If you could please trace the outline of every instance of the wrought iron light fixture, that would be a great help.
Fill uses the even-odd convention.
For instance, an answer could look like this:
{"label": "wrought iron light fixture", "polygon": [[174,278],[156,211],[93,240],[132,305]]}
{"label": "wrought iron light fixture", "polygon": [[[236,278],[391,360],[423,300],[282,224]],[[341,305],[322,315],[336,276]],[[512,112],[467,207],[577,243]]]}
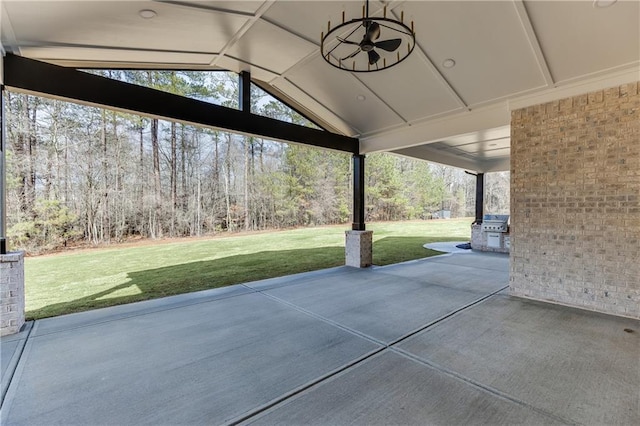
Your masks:
{"label": "wrought iron light fixture", "polygon": [[[326,62],[337,68],[352,72],[372,72],[384,70],[398,64],[407,58],[415,47],[415,38],[414,25],[412,20],[409,26],[404,23],[404,12],[401,12],[400,20],[387,18],[387,7],[383,6],[383,17],[373,17],[369,15],[369,1],[366,0],[362,13],[362,18],[345,21],[345,11],[342,12],[342,23],[331,28],[331,22],[327,22],[327,33],[321,33],[321,53]],[[386,39],[378,40],[383,33]]]}

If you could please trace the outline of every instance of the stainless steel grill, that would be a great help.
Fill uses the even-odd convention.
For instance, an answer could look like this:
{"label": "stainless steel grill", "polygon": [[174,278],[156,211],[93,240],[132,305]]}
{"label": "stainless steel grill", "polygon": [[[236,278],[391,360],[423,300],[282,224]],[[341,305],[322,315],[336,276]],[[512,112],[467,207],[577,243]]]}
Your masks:
{"label": "stainless steel grill", "polygon": [[508,232],[509,226],[509,215],[503,215],[485,214],[482,221],[481,230],[484,232],[491,232],[504,233]]}
{"label": "stainless steel grill", "polygon": [[505,241],[508,239],[504,236],[509,230],[509,215],[505,215],[485,214],[483,220],[481,230],[484,234],[484,239],[486,242],[486,246],[490,248],[500,249],[504,249]]}

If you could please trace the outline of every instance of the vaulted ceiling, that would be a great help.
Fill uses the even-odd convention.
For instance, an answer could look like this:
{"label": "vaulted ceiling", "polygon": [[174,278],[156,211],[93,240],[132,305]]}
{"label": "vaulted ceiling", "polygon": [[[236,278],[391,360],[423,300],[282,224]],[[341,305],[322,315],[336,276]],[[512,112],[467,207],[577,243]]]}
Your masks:
{"label": "vaulted ceiling", "polygon": [[[320,53],[320,35],[329,22],[340,23],[343,10],[348,19],[361,17],[363,1],[118,1],[0,0],[2,47],[4,51],[57,64],[76,67],[222,69],[251,72],[252,78],[332,131],[361,138],[361,152],[387,151],[483,172],[509,169],[509,126],[511,110],[616,85],[640,79],[640,0],[620,0],[605,8],[612,0],[558,1],[371,1],[371,15],[381,16],[386,5],[388,15],[414,22],[417,47],[407,60],[385,71],[356,74],[336,69],[325,62]],[[140,10],[152,9],[156,15],[148,20],[140,16]],[[455,62],[454,67],[444,67],[448,58]]]}

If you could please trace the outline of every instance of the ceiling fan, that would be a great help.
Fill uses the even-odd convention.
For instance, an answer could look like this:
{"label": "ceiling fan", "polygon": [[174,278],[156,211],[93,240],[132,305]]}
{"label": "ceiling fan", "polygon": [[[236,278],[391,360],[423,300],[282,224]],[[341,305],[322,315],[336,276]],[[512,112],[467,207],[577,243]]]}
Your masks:
{"label": "ceiling fan", "polygon": [[[345,22],[345,11],[342,15],[342,23],[332,28],[329,21],[327,25],[327,33],[321,35],[321,52],[323,57],[328,63],[337,68],[353,72],[366,72],[379,71],[398,64],[409,56],[415,46],[415,35],[412,22],[410,27],[403,23],[405,13],[401,13],[401,20],[387,18],[386,5],[383,10],[383,16],[369,16],[369,0],[365,1],[362,12],[362,18],[358,18]],[[383,32],[393,38],[379,40]],[[407,50],[401,52],[399,47],[406,42]],[[354,51],[349,50],[350,45],[356,47]],[[358,54],[365,52],[367,57]]]}
{"label": "ceiling fan", "polygon": [[[379,48],[389,52],[393,52],[398,49],[402,42],[401,38],[390,39],[377,42],[376,41],[380,36],[381,31],[379,23],[367,19],[362,24],[365,28],[365,33],[360,43],[351,41],[337,37],[337,40],[345,44],[359,45],[355,52],[341,59],[343,61],[354,57],[361,52],[366,52],[368,56],[369,65],[374,65],[379,61],[380,55],[373,49]],[[367,2],[367,10],[368,8],[368,0]]]}

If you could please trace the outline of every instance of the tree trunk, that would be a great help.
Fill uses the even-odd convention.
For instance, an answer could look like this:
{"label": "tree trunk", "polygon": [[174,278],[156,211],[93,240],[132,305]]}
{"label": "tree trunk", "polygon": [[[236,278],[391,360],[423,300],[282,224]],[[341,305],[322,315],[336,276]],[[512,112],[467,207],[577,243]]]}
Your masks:
{"label": "tree trunk", "polygon": [[171,192],[171,214],[170,235],[175,236],[176,215],[177,197],[177,151],[176,128],[176,123],[171,121],[170,132],[171,132],[170,139],[170,145],[171,149],[170,158],[170,168],[171,176],[170,180]]}
{"label": "tree trunk", "polygon": [[144,216],[145,214],[145,204],[144,206],[145,189],[144,162],[144,143],[143,132],[144,128],[143,125],[144,121],[140,119],[140,124],[138,128],[139,132],[139,150],[138,173],[138,180],[137,184],[138,188],[138,205],[136,217],[139,217],[138,226],[138,233],[143,234],[145,226]]}
{"label": "tree trunk", "polygon": [[181,124],[181,198],[181,209],[186,212],[187,208],[187,194],[186,171],[186,154],[187,146],[185,132],[185,126]]}
{"label": "tree trunk", "polygon": [[243,137],[244,153],[244,178],[243,187],[244,197],[243,201],[244,219],[244,230],[251,230],[251,220],[249,208],[249,166],[250,162],[249,159],[249,155],[250,137]]}
{"label": "tree trunk", "polygon": [[153,164],[154,186],[154,200],[155,208],[153,215],[155,219],[152,223],[153,223],[152,237],[157,238],[162,236],[162,230],[157,216],[161,208],[161,197],[160,174],[160,159],[159,152],[158,129],[158,119],[152,119],[151,126],[151,136],[152,148]]}
{"label": "tree trunk", "polygon": [[225,189],[226,221],[227,231],[231,231],[233,227],[232,223],[231,206],[230,198],[231,184],[231,156],[232,136],[229,134],[227,134],[227,150],[225,158],[225,175],[224,177]]}
{"label": "tree trunk", "polygon": [[214,156],[212,188],[211,187],[212,194],[211,213],[213,219],[214,229],[214,233],[216,229],[216,223],[219,217],[219,213],[217,209],[220,193],[220,172],[219,149],[219,133],[215,131],[214,138]]}
{"label": "tree trunk", "polygon": [[114,170],[114,177],[115,181],[113,186],[115,190],[115,207],[114,211],[116,226],[114,226],[114,237],[120,241],[125,231],[126,222],[123,195],[123,182],[124,174],[122,166],[122,148],[120,138],[118,134],[118,122],[116,112],[111,112],[113,138],[114,142],[113,145],[116,151],[116,160]]}
{"label": "tree trunk", "polygon": [[102,155],[102,199],[100,227],[100,241],[109,241],[110,232],[109,209],[109,190],[108,173],[109,175],[108,158],[107,129],[106,109],[101,110],[101,133]]}
{"label": "tree trunk", "polygon": [[[37,173],[36,169],[37,157],[37,137],[36,132],[38,100],[35,97],[27,96],[26,111],[28,119],[27,151],[28,155],[28,173],[26,185],[25,201],[26,205],[26,211],[31,219],[35,219],[36,215],[35,211],[36,195],[36,185]],[[29,99],[33,99],[33,108],[30,112],[29,105]]]}
{"label": "tree trunk", "polygon": [[66,206],[69,202],[69,181],[70,177],[69,172],[69,142],[67,137],[65,137],[64,154],[64,200]]}

